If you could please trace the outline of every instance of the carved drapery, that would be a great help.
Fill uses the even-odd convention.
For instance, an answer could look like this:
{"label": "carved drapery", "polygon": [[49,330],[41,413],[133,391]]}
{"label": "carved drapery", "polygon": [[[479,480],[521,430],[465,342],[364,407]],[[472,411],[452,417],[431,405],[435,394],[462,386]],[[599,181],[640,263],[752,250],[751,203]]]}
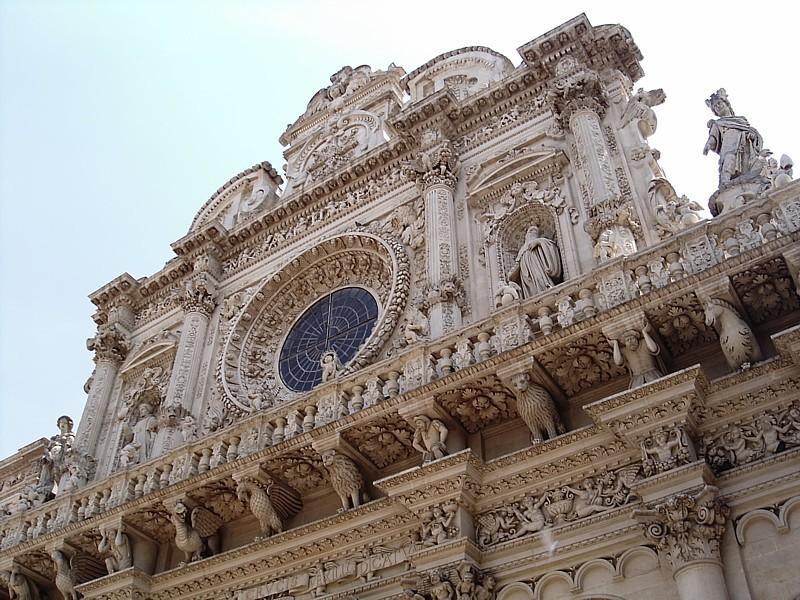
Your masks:
{"label": "carved drapery", "polygon": [[370,290],[378,300],[379,310],[378,319],[372,334],[353,359],[343,367],[342,373],[352,372],[374,360],[393,332],[404,309],[410,289],[409,261],[403,245],[393,237],[358,231],[332,237],[299,256],[261,285],[233,321],[222,352],[217,375],[224,403],[234,412],[248,412],[290,399],[293,395],[280,380],[277,369],[277,361],[282,341],[296,319],[320,297],[336,289],[347,286],[359,286]]}

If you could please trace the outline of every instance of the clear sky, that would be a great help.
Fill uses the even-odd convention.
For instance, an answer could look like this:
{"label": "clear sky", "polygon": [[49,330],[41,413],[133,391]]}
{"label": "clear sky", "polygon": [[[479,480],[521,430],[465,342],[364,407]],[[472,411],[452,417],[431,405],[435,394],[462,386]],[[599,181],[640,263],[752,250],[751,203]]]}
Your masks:
{"label": "clear sky", "polygon": [[266,159],[279,169],[283,163],[278,136],[303,110],[313,93],[328,83],[329,76],[345,64],[385,68],[392,61],[410,71],[439,53],[469,45],[487,45],[520,63],[517,47],[585,10],[593,24],[622,23],[631,31],[644,55],[644,88],[664,87],[668,102],[657,109],[659,127],[650,144],[662,151],[662,165],[678,192],[705,204],[716,183],[716,156],[702,157],[710,114],[703,101],[720,86],[727,89],[735,111],[748,117],[778,157],[783,151],[800,159],[800,127],[797,115],[797,4],[639,2],[453,2],[435,1],[369,2],[127,1],[73,1],[0,0],[0,459],[39,437],[54,435],[59,414],[80,417],[85,397],[82,387],[93,367],[84,342],[94,331],[88,294],[124,271],[141,278],[159,269],[171,256],[169,244],[184,235],[195,212],[216,189],[241,170]]}

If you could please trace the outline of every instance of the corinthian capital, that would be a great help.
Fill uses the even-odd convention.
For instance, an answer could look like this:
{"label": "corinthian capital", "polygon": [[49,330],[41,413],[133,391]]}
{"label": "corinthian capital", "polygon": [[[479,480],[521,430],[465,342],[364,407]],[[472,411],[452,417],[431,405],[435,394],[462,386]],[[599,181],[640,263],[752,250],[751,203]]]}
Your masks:
{"label": "corinthian capital", "polygon": [[456,184],[460,165],[455,152],[450,142],[446,140],[431,151],[419,154],[415,159],[406,162],[401,166],[403,175],[416,183],[419,188],[424,191],[435,185],[442,185],[454,190]]}
{"label": "corinthian capital", "polygon": [[115,323],[106,323],[98,326],[97,333],[91,338],[87,339],[87,349],[95,353],[95,361],[106,360],[118,363],[121,363],[127,355],[129,348],[127,337],[120,326]]}
{"label": "corinthian capital", "polygon": [[645,526],[644,536],[656,543],[660,551],[667,559],[675,572],[690,562],[701,560],[720,560],[720,544],[730,512],[729,507],[718,497],[719,491],[715,486],[705,485],[701,491],[695,495],[679,493],[648,509],[638,509],[633,511],[633,517]]}
{"label": "corinthian capital", "polygon": [[585,67],[572,56],[566,56],[558,64],[556,68],[556,76],[548,93],[548,99],[557,118],[562,126],[567,127],[573,113],[583,109],[592,111],[603,117],[607,104],[605,96],[598,74],[594,71]]}
{"label": "corinthian capital", "polygon": [[185,312],[198,312],[209,316],[216,306],[216,286],[212,278],[208,273],[200,272],[186,282],[182,295],[182,303]]}

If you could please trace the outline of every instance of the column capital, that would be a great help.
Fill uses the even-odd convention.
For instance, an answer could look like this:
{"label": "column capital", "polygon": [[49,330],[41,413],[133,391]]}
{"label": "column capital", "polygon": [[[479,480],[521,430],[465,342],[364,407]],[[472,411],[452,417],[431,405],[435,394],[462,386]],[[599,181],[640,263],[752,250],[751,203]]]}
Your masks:
{"label": "column capital", "polygon": [[414,159],[403,164],[402,172],[405,177],[416,183],[419,189],[423,192],[435,187],[443,187],[454,191],[457,182],[460,165],[455,151],[450,141],[446,140],[434,148],[426,152],[418,154]]}
{"label": "column capital", "polygon": [[87,339],[86,345],[88,350],[95,353],[94,362],[106,361],[118,364],[122,363],[126,357],[129,350],[128,336],[126,331],[122,327],[115,322],[99,324],[96,333],[92,338]]}
{"label": "column capital", "polygon": [[678,493],[646,509],[635,509],[632,517],[644,526],[644,536],[656,543],[659,550],[672,566],[674,574],[690,564],[697,562],[720,561],[720,545],[730,513],[730,509],[719,496],[718,487],[706,484],[697,494]]}
{"label": "column capital", "polygon": [[181,301],[183,308],[186,313],[199,313],[209,316],[213,311],[217,304],[216,293],[216,281],[214,277],[205,271],[201,271],[186,280],[181,296]]}
{"label": "column capital", "polygon": [[552,83],[547,98],[557,120],[562,127],[571,127],[570,122],[573,116],[583,111],[593,113],[602,118],[607,108],[607,100],[598,73],[586,67],[571,56],[565,56],[556,67],[556,77]]}

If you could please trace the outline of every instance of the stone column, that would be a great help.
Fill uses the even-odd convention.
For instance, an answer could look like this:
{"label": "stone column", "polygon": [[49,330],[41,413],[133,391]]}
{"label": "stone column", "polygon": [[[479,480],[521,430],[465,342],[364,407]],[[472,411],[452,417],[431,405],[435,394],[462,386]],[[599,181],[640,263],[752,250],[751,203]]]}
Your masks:
{"label": "stone column", "polygon": [[647,509],[636,509],[632,516],[645,526],[645,536],[656,543],[660,553],[671,565],[681,600],[693,600],[699,598],[706,600],[728,600],[729,596],[722,568],[720,546],[730,512],[729,507],[718,497],[719,491],[715,486],[706,485],[695,495],[679,493],[673,495]]}
{"label": "stone column", "polygon": [[571,113],[569,120],[569,127],[575,138],[576,146],[585,169],[586,179],[591,204],[595,205],[614,200],[620,197],[620,192],[604,136],[598,112],[600,105],[598,101],[595,107],[581,107]]}
{"label": "stone column", "polygon": [[208,271],[200,271],[187,281],[183,295],[184,318],[167,394],[167,403],[181,405],[187,412],[191,409],[201,363],[210,316],[216,305],[215,295],[216,289],[216,280]]}
{"label": "stone column", "polygon": [[87,349],[95,353],[94,359],[96,366],[88,387],[88,398],[80,421],[76,444],[80,451],[94,455],[101,430],[103,419],[106,414],[119,367],[129,351],[126,328],[118,322],[113,321],[99,325],[95,336],[87,340]]}
{"label": "stone column", "polygon": [[446,141],[416,162],[418,166],[405,170],[405,174],[416,182],[424,198],[426,227],[426,246],[428,281],[427,294],[430,335],[433,340],[461,326],[462,318],[459,298],[462,293],[458,269],[458,252],[454,204],[454,193],[457,180],[457,161],[450,142]]}

